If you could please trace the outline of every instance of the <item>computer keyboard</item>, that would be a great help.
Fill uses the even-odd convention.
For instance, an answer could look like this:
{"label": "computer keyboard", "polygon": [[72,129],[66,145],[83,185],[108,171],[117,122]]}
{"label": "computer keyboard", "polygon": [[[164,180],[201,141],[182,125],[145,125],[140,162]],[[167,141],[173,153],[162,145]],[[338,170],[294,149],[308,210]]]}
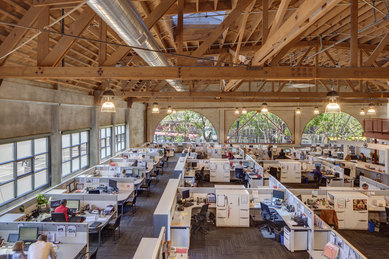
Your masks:
{"label": "computer keyboard", "polygon": [[100,222],[96,221],[92,223],[88,226],[91,227],[96,228],[97,227],[102,223]]}

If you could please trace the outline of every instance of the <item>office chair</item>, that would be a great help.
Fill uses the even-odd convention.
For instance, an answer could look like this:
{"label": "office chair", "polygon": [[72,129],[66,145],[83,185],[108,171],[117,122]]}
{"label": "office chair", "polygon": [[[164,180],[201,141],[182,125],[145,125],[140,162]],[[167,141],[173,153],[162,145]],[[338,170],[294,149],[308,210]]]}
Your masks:
{"label": "office chair", "polygon": [[270,167],[269,172],[269,174],[276,178],[277,180],[278,178],[278,169],[274,167]]}
{"label": "office chair", "polygon": [[157,170],[152,170],[154,171],[150,173],[150,178],[152,182],[153,180],[156,185],[159,181],[158,178],[159,173],[159,169],[155,169]]}
{"label": "office chair", "polygon": [[202,206],[200,211],[199,213],[192,216],[192,221],[191,226],[192,224],[191,230],[191,234],[194,234],[198,232],[202,232],[203,234],[207,234],[208,231],[207,226],[207,218],[208,204]]}
{"label": "office chair", "polygon": [[259,229],[261,230],[265,229],[266,230],[271,234],[272,234],[277,230],[279,230],[282,226],[281,227],[282,218],[279,218],[278,214],[277,213],[274,209],[270,209],[269,206],[262,202],[260,202],[262,214],[263,220],[264,218],[265,224]]}
{"label": "office chair", "polygon": [[91,254],[89,257],[89,259],[96,259],[97,257],[98,248],[96,248],[96,250],[92,253]]}
{"label": "office chair", "polygon": [[132,212],[132,214],[130,216],[134,215],[136,212],[136,202],[137,196],[134,196],[132,200],[127,202],[125,205],[126,206],[130,207],[130,209]]}
{"label": "office chair", "polygon": [[115,237],[116,237],[115,232],[118,228],[119,237],[120,239],[120,224],[122,215],[119,215],[115,220],[114,224],[109,224],[106,229],[113,232],[114,240],[116,240]]}
{"label": "office chair", "polygon": [[240,181],[238,182],[243,183],[244,177],[244,173],[243,168],[235,168],[235,177]]}
{"label": "office chair", "polygon": [[204,169],[206,168],[202,167],[200,171],[195,173],[195,180],[199,182],[200,182],[204,181],[204,175],[205,177]]}
{"label": "office chair", "polygon": [[149,188],[150,190],[151,181],[150,179],[146,179],[146,181],[139,187],[138,191],[146,192],[147,196],[149,196],[149,191],[150,193]]}
{"label": "office chair", "polygon": [[51,215],[51,218],[53,222],[66,222],[66,218],[64,213],[57,213],[53,212]]}

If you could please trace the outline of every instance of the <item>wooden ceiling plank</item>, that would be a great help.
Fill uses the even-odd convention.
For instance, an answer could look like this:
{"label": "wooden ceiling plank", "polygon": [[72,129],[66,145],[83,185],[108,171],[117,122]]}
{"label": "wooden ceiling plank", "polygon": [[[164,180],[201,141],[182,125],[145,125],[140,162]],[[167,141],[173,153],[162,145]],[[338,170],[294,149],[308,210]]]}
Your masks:
{"label": "wooden ceiling plank", "polygon": [[275,33],[275,31],[279,29],[287,11],[290,1],[291,0],[281,0],[280,4],[277,11],[271,27],[269,34]]}

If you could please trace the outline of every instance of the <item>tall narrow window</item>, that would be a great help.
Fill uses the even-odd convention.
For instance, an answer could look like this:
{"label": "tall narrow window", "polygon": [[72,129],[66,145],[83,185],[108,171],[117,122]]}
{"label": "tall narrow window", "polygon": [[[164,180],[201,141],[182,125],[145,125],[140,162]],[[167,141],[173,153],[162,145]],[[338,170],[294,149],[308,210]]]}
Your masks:
{"label": "tall narrow window", "polygon": [[64,177],[81,170],[89,166],[89,131],[84,131],[80,132],[72,133],[62,135],[62,177]]}
{"label": "tall narrow window", "polygon": [[126,146],[126,126],[124,125],[117,125],[119,126],[115,126],[115,152],[119,152],[124,150]]}
{"label": "tall narrow window", "polygon": [[108,157],[112,155],[112,127],[106,127],[104,128],[100,128],[100,159],[103,159]]}

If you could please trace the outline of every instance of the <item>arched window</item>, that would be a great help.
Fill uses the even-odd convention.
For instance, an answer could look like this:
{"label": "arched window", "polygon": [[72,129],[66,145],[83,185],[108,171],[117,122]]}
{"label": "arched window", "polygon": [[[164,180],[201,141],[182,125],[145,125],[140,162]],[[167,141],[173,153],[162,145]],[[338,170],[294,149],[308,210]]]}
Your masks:
{"label": "arched window", "polygon": [[260,143],[264,144],[269,143],[292,143],[291,133],[288,127],[284,121],[276,115],[272,113],[263,114],[259,112],[253,111],[241,116],[233,123],[228,132],[226,143]]}
{"label": "arched window", "polygon": [[171,142],[217,142],[217,137],[216,132],[213,126],[209,120],[204,116],[198,113],[188,110],[183,111],[179,111],[173,114],[168,115],[160,122],[155,131],[154,136],[154,142],[158,143]]}
{"label": "arched window", "polygon": [[348,140],[356,140],[362,137],[363,130],[362,126],[357,119],[350,115],[346,113],[323,113],[314,117],[306,126],[303,132],[302,139],[302,144],[317,144],[328,143],[333,142],[339,139]]}

